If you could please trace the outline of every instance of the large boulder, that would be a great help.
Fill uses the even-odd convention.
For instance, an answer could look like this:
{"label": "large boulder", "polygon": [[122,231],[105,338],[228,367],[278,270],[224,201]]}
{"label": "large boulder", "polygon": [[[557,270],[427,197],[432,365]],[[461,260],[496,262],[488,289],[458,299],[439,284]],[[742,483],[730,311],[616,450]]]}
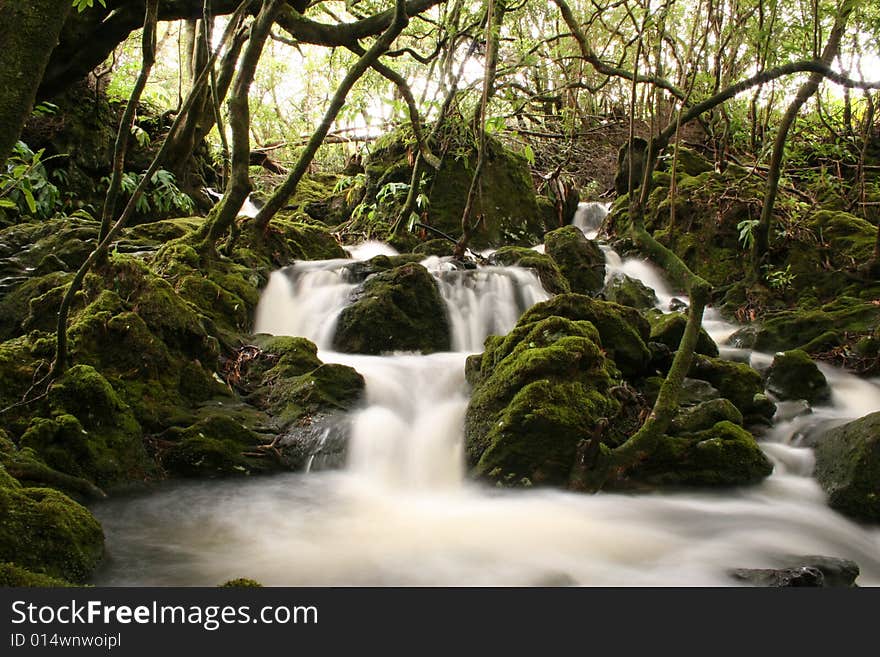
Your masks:
{"label": "large boulder", "polygon": [[746,364],[696,354],[689,373],[690,377],[708,382],[718,390],[720,396],[731,401],[742,414],[747,425],[756,424],[768,424],[775,412],[775,405],[764,393],[763,381],[761,375]]}
{"label": "large boulder", "polygon": [[603,288],[605,275],[605,258],[601,250],[595,242],[587,239],[581,230],[574,226],[568,225],[545,234],[545,251],[558,265],[563,274],[568,281],[572,292],[588,295],[596,294]]}
{"label": "large boulder", "polygon": [[601,338],[601,344],[622,374],[627,378],[636,378],[645,374],[651,360],[651,354],[646,344],[650,334],[650,326],[637,310],[632,308],[591,298],[581,294],[564,294],[535,305],[524,314],[520,321],[524,325],[545,317],[556,315],[579,321],[587,321],[595,326]]}
{"label": "large boulder", "polygon": [[602,294],[606,300],[639,309],[649,309],[654,307],[658,301],[654,290],[638,280],[621,273],[618,273],[611,277],[602,290]]}
{"label": "large boulder", "polygon": [[598,331],[590,322],[550,315],[543,317],[523,318],[506,337],[491,336],[486,342],[486,352],[469,360],[467,372],[473,391],[466,413],[466,457],[473,474],[505,485],[540,484],[565,486],[570,478],[579,442],[590,438],[606,417],[614,416],[620,404],[607,394],[615,381],[616,369],[603,352]]}
{"label": "large boulder", "polygon": [[[469,245],[478,248],[497,247],[509,244],[529,246],[540,241],[545,231],[545,215],[538,205],[528,163],[524,157],[510,150],[491,136],[487,142],[486,156],[481,171],[481,193],[477,195],[472,212],[472,218],[482,217]],[[448,149],[437,171],[426,166],[424,192],[428,198],[426,223],[450,235],[461,235],[461,221],[476,161],[476,151],[474,142],[457,134],[444,135]],[[388,209],[383,190],[392,190],[394,185],[408,186],[412,173],[413,139],[409,131],[403,130],[387,134],[375,142],[365,166],[366,174],[364,204],[373,205],[379,211],[387,211],[389,221],[395,217],[405,195],[401,193],[399,202]]]}
{"label": "large boulder", "polygon": [[805,400],[812,405],[829,401],[831,397],[831,391],[826,379],[815,363],[804,350],[792,350],[776,354],[770,367],[767,372],[766,388],[779,400]]}
{"label": "large boulder", "polygon": [[724,420],[705,430],[673,436],[665,436],[658,442],[657,446],[644,460],[627,471],[626,477],[641,483],[668,486],[723,486],[742,485],[758,483],[771,474],[773,467],[758,445],[754,437],[746,430],[730,421]]}
{"label": "large boulder", "polygon": [[0,562],[13,562],[31,572],[80,583],[93,572],[103,556],[104,538],[100,524],[88,510],[65,495],[53,489],[24,487],[0,465],[0,525]]}
{"label": "large boulder", "polygon": [[[643,314],[651,324],[650,341],[664,344],[674,352],[678,349],[687,324],[687,317],[682,313],[677,312],[663,313],[656,311],[649,311]],[[695,353],[716,358],[719,354],[719,349],[705,329],[701,328],[698,336]]]}
{"label": "large boulder", "polygon": [[339,318],[333,348],[346,353],[378,354],[393,351],[418,351],[425,353],[449,350],[451,346],[450,329],[444,304],[431,274],[421,265],[410,263],[369,277],[356,294],[356,301],[344,309]]}
{"label": "large boulder", "polygon": [[831,507],[860,520],[874,522],[880,521],[880,412],[876,412],[862,418],[827,431],[819,440],[815,450],[816,465],[815,470],[816,479],[828,495],[828,500]]}
{"label": "large boulder", "polygon": [[489,260],[491,264],[503,266],[517,266],[532,269],[538,276],[544,289],[551,294],[561,294],[571,292],[569,282],[562,272],[554,259],[545,254],[541,254],[533,249],[515,246],[507,246],[499,249],[491,255]]}

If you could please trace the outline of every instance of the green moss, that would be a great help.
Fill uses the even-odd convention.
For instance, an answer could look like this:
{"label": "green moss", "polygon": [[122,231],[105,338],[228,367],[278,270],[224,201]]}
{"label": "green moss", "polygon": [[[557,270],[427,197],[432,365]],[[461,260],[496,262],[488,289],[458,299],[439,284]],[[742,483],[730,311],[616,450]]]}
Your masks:
{"label": "green moss", "polygon": [[487,349],[479,361],[479,374],[476,360],[469,364],[470,380],[474,388],[466,414],[466,454],[475,475],[504,483],[514,483],[526,480],[534,484],[564,485],[568,482],[580,441],[591,437],[601,419],[613,416],[620,405],[606,393],[615,380],[616,370],[597,345],[598,331],[588,322],[552,316],[528,323],[521,321],[508,337],[487,340]]}
{"label": "green moss", "polygon": [[419,351],[426,353],[448,350],[451,343],[450,330],[444,304],[432,276],[421,265],[409,264],[369,277],[359,292],[357,301],[344,309],[340,316],[333,346],[341,352],[375,354],[392,351]]}
{"label": "green moss", "polygon": [[831,507],[862,521],[880,522],[880,413],[873,413],[860,419],[830,430],[819,441],[815,450],[816,460],[815,477],[826,493]]}
{"label": "green moss", "polygon": [[591,322],[599,332],[602,346],[626,378],[636,378],[646,373],[651,357],[646,342],[650,334],[650,325],[635,309],[577,294],[563,294],[534,306],[524,314],[520,321],[521,324],[528,324],[552,315],[556,315],[579,321]]}
{"label": "green moss", "polygon": [[59,578],[32,572],[13,563],[8,562],[6,563],[0,563],[0,587],[50,587],[54,588],[69,587],[73,586],[71,583]]}
{"label": "green moss", "polygon": [[818,309],[810,310],[795,310],[773,313],[766,316],[756,337],[755,348],[764,351],[781,351],[803,347],[805,351],[813,350],[828,337],[829,332],[840,332],[844,331],[862,333],[871,332],[880,322],[880,307],[868,302],[845,296]]}
{"label": "green moss", "polygon": [[764,394],[763,382],[760,374],[747,365],[717,358],[696,355],[688,376],[711,383],[719,392],[720,396],[730,400],[742,414],[747,423],[767,423],[775,412],[775,406]]}
{"label": "green moss", "polygon": [[[644,313],[644,317],[648,320],[651,325],[650,341],[664,344],[674,352],[678,350],[687,322],[686,315],[678,312],[664,313],[652,310]],[[707,332],[701,327],[696,346],[696,353],[714,357],[719,356],[719,349]]]}
{"label": "green moss", "polygon": [[455,244],[449,240],[441,238],[427,240],[414,247],[413,252],[423,256],[436,256],[441,257],[452,256]]}
{"label": "green moss", "polygon": [[285,379],[270,379],[270,373],[263,382],[267,408],[284,427],[308,415],[331,411],[349,410],[362,395],[364,388],[364,379],[357,371],[348,366],[336,364],[323,364],[314,370],[303,375]]}
{"label": "green moss", "polygon": [[160,458],[163,467],[172,475],[186,477],[208,477],[249,475],[280,469],[280,465],[268,452],[259,457],[259,446],[263,444],[260,436],[226,415],[212,415],[183,430],[171,433],[177,439],[174,444],[162,452]]}
{"label": "green moss", "polygon": [[[63,288],[72,278],[72,274],[60,271],[41,276],[24,279],[22,283],[0,297],[0,341],[23,334],[25,330],[36,328],[50,328],[60,301],[60,297],[57,305],[38,302],[31,308],[35,300],[49,293]],[[27,327],[22,326],[30,314],[31,317]],[[59,296],[56,291],[52,298]]]}
{"label": "green moss", "polygon": [[646,456],[643,462],[631,469],[627,474],[632,480],[653,485],[674,486],[732,486],[758,483],[771,474],[773,467],[749,432],[729,421],[721,421],[709,429],[675,437],[664,436],[652,454]]}
{"label": "green moss", "polygon": [[253,588],[262,587],[263,585],[253,579],[245,578],[236,578],[219,585],[220,587]]}
{"label": "green moss", "polygon": [[606,300],[623,305],[639,309],[649,309],[654,307],[657,302],[657,298],[655,292],[640,281],[623,274],[612,276],[601,292]]}
{"label": "green moss", "polygon": [[490,261],[494,264],[505,266],[517,266],[534,270],[546,291],[552,294],[563,294],[571,291],[568,281],[552,258],[529,248],[514,246],[507,246],[499,249],[491,256]]}
{"label": "green moss", "polygon": [[589,295],[599,292],[604,285],[605,271],[605,262],[604,255],[596,243],[587,239],[581,230],[574,226],[567,226],[548,232],[545,236],[545,251],[558,265],[569,284],[572,292]]}
{"label": "green moss", "polygon": [[[12,562],[34,573],[76,582],[82,582],[93,572],[103,555],[103,534],[99,524],[89,511],[58,491],[40,488],[23,488],[7,476],[0,479],[0,517],[4,518],[0,526],[0,562]],[[6,470],[0,465],[0,473]]]}
{"label": "green moss", "polygon": [[694,406],[680,408],[676,416],[670,424],[669,430],[672,435],[679,435],[697,432],[710,428],[719,422],[727,421],[740,426],[744,423],[742,414],[728,399],[719,398],[700,403]]}
{"label": "green moss", "polygon": [[831,391],[824,376],[807,353],[801,350],[793,350],[776,354],[767,373],[767,389],[779,400],[803,399],[812,405],[830,401]]}

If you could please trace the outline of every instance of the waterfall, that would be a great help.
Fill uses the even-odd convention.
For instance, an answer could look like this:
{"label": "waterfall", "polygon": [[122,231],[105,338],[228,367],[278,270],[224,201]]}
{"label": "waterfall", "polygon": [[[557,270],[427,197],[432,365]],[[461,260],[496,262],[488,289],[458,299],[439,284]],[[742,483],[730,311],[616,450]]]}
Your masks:
{"label": "waterfall", "polygon": [[[268,585],[601,585],[734,586],[726,571],[733,567],[773,568],[782,554],[823,554],[854,559],[861,566],[860,585],[880,585],[880,530],[858,524],[831,510],[814,479],[810,434],[821,423],[840,423],[880,408],[880,386],[834,368],[821,366],[834,391],[831,402],[806,415],[781,416],[760,444],[776,466],[772,475],[760,485],[735,489],[672,491],[640,496],[605,493],[593,496],[554,490],[495,490],[468,481],[463,467],[463,420],[469,393],[463,374],[467,353],[479,352],[487,334],[508,332],[525,309],[548,296],[532,272],[514,267],[461,268],[448,258],[427,258],[422,263],[432,272],[446,306],[453,334],[453,352],[427,355],[399,354],[372,356],[331,352],[335,321],[359,284],[348,260],[297,263],[273,274],[259,304],[255,331],[304,336],[318,343],[321,360],[351,365],[366,377],[364,402],[348,415],[348,460],[344,470],[286,474],[268,478],[180,483],[146,497],[118,498],[94,506],[113,558],[93,583],[100,585],[213,585],[234,577],[251,577]],[[676,295],[657,268],[640,258],[624,258],[605,246],[608,277],[625,273],[654,288],[663,311]],[[590,234],[602,223],[607,206],[582,203],[574,223]],[[734,327],[709,309],[704,324],[721,343]],[[394,252],[385,244],[369,243],[348,249],[356,260]],[[722,351],[765,368],[773,355],[722,347]]]}

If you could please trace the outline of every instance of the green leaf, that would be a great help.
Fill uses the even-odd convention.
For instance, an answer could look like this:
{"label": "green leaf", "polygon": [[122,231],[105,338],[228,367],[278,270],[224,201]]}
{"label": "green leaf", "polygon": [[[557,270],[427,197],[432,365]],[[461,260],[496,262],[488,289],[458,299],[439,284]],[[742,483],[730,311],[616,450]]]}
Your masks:
{"label": "green leaf", "polygon": [[0,199],[0,208],[10,209],[14,210],[17,209],[17,204],[12,201],[8,199]]}
{"label": "green leaf", "polygon": [[29,210],[32,214],[36,214],[37,210],[37,206],[32,192],[29,187],[23,185],[22,191]]}

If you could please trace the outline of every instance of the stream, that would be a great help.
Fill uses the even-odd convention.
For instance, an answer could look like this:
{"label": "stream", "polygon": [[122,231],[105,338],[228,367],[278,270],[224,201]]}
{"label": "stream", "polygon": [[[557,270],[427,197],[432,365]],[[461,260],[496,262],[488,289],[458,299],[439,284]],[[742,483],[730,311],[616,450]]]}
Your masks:
{"label": "stream", "polygon": [[[728,569],[774,567],[787,555],[823,555],[853,559],[860,567],[859,586],[880,586],[880,528],[861,525],[828,508],[819,485],[812,479],[813,457],[808,435],[818,427],[848,421],[880,409],[880,384],[820,364],[833,391],[831,403],[799,416],[782,404],[775,423],[758,441],[774,465],[774,473],[759,485],[744,488],[627,494],[604,492],[592,495],[545,489],[499,489],[467,479],[463,454],[463,419],[468,400],[463,364],[468,354],[480,352],[486,335],[506,333],[528,307],[549,297],[532,271],[511,266],[456,270],[447,259],[431,257],[422,262],[434,275],[448,309],[454,352],[428,355],[402,354],[371,356],[335,353],[330,350],[336,320],[357,284],[348,273],[349,260],[299,262],[272,274],[257,310],[254,332],[304,336],[317,343],[322,361],[349,364],[366,378],[366,400],[348,416],[350,440],[345,468],[259,478],[165,483],[146,494],[109,500],[92,507],[106,534],[108,558],[91,583],[102,586],[212,586],[236,577],[249,577],[267,585],[304,586],[386,585],[507,586],[733,586]],[[653,265],[636,258],[623,258],[604,245],[608,277],[623,272],[653,288],[663,311],[676,296]],[[721,347],[722,357],[751,362],[759,370],[769,365],[772,355],[724,346],[736,327],[708,309],[703,325]],[[607,210],[601,204],[582,203],[573,222],[592,238]],[[349,250],[357,261],[395,252],[385,244],[367,243]]]}

